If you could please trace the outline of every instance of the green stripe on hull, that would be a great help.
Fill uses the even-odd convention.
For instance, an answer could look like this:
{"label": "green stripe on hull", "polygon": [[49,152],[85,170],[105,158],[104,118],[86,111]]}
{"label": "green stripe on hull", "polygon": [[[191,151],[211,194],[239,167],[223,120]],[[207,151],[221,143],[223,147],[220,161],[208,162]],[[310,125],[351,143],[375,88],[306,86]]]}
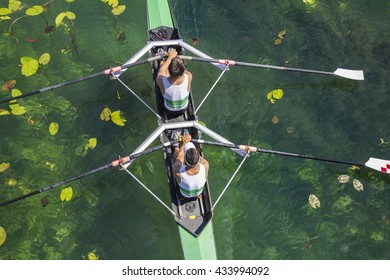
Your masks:
{"label": "green stripe on hull", "polygon": [[217,258],[212,221],[210,221],[199,236],[195,237],[190,233],[180,226],[179,226],[179,232],[181,240],[184,257],[185,260],[216,260]]}
{"label": "green stripe on hull", "polygon": [[167,0],[147,0],[148,14],[149,26],[149,30],[155,28],[162,26],[164,26],[174,28],[174,24],[172,18],[169,5]]}

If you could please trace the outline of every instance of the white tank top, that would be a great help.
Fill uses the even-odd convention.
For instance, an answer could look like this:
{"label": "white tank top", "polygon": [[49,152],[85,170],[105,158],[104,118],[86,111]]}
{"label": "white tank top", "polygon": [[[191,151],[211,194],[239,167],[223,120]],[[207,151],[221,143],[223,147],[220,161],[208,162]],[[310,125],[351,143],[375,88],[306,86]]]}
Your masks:
{"label": "white tank top", "polygon": [[165,108],[166,108],[171,111],[180,111],[186,109],[188,105],[189,92],[188,89],[188,83],[189,83],[187,74],[184,74],[184,78],[183,82],[179,85],[175,85],[171,84],[165,76],[163,78],[163,83],[165,91],[164,95],[164,102]]}
{"label": "white tank top", "polygon": [[181,181],[179,185],[181,193],[184,197],[195,197],[201,194],[204,188],[204,186],[206,182],[206,173],[204,165],[200,163],[197,164],[200,166],[199,172],[195,175],[188,175],[185,170],[186,166],[182,165],[180,169],[180,175]]}

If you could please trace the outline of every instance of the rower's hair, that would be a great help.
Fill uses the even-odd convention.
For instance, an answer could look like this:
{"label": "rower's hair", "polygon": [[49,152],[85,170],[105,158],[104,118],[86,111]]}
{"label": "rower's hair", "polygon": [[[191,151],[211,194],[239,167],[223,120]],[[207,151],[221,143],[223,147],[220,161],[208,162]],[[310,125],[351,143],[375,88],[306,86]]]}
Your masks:
{"label": "rower's hair", "polygon": [[193,148],[192,148],[188,150],[187,149],[185,156],[185,164],[192,167],[196,165],[197,165],[200,159],[200,155],[197,149]]}
{"label": "rower's hair", "polygon": [[177,78],[183,75],[183,74],[186,69],[185,64],[183,59],[178,57],[174,57],[171,62],[168,68],[168,70],[170,74],[171,77]]}

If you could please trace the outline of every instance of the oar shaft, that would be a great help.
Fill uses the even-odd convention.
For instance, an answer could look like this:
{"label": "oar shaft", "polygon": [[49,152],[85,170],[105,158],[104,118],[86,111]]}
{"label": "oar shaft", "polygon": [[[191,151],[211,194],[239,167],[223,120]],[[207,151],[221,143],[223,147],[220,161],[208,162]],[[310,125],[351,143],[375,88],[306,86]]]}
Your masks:
{"label": "oar shaft", "polygon": [[155,151],[161,150],[164,146],[164,144],[161,144],[154,147],[149,148],[139,153],[134,154],[126,157],[120,158],[110,163],[94,169],[70,178],[64,180],[51,185],[31,192],[13,199],[0,203],[0,207],[2,207],[21,200],[57,187],[71,182],[88,176],[102,171],[111,167],[115,167],[129,162],[139,157]]}
{"label": "oar shaft", "polygon": [[48,91],[57,89],[63,87],[67,86],[84,81],[96,78],[105,75],[115,74],[115,73],[131,67],[132,67],[147,63],[162,58],[159,56],[155,56],[157,57],[152,57],[145,60],[139,61],[136,62],[110,68],[98,73],[96,73],[83,77],[68,81],[47,87],[24,94],[14,97],[7,98],[3,100],[0,101],[0,104],[6,103],[12,100],[16,100],[22,98],[28,97],[34,95]]}
{"label": "oar shaft", "polygon": [[242,62],[226,59],[214,59],[198,57],[184,56],[179,56],[182,58],[188,60],[206,62],[214,63],[218,63],[224,65],[235,66],[233,65],[248,67],[262,68],[267,69],[271,69],[289,71],[300,72],[317,74],[328,75],[334,75],[334,73],[332,72],[313,70],[304,69],[287,67],[268,65],[252,63]]}
{"label": "oar shaft", "polygon": [[222,147],[230,148],[234,148],[246,151],[255,152],[259,152],[284,156],[300,158],[315,160],[327,162],[344,164],[348,165],[365,166],[364,164],[346,161],[337,160],[325,158],[311,156],[293,153],[264,149],[246,145],[226,144],[224,143],[207,141],[202,139],[192,139],[192,141],[197,142],[203,144]]}
{"label": "oar shaft", "polygon": [[269,150],[265,149],[257,148],[257,152],[280,155],[285,156],[291,157],[295,157],[307,159],[322,161],[327,162],[343,164],[349,165],[364,166],[366,166],[364,164],[346,161],[337,160],[325,158],[311,156],[299,154],[292,153],[279,151]]}

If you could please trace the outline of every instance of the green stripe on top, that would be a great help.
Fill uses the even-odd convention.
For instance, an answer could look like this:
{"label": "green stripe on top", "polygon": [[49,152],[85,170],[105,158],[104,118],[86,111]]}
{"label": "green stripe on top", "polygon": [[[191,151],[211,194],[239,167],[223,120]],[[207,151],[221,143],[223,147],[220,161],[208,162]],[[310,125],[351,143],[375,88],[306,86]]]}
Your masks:
{"label": "green stripe on top", "polygon": [[166,98],[165,99],[166,104],[170,107],[176,109],[182,109],[188,102],[188,100],[189,96],[187,95],[184,99],[180,100],[170,100]]}
{"label": "green stripe on top", "polygon": [[198,195],[203,192],[204,186],[202,186],[202,187],[198,189],[188,190],[180,186],[180,191],[184,194],[189,197],[194,197]]}
{"label": "green stripe on top", "polygon": [[147,0],[147,10],[149,23],[148,30],[162,26],[164,26],[174,28],[174,24],[172,18],[169,5],[167,0]]}

